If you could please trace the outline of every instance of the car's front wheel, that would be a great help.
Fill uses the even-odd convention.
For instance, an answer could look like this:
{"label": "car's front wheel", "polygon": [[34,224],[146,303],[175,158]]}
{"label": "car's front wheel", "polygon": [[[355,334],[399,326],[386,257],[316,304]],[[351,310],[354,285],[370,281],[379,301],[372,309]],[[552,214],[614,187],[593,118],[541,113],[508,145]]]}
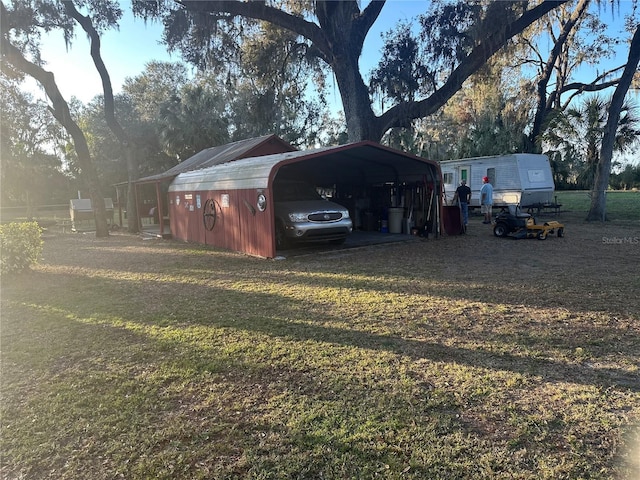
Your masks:
{"label": "car's front wheel", "polygon": [[280,250],[290,247],[290,242],[286,235],[284,227],[279,221],[276,225],[275,233],[276,245],[276,249]]}

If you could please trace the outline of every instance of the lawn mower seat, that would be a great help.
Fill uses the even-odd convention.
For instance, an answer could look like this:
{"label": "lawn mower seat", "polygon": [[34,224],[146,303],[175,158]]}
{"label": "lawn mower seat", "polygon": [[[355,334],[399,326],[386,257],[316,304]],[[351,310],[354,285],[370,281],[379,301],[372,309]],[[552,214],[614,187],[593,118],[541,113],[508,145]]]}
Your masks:
{"label": "lawn mower seat", "polygon": [[530,213],[522,212],[519,205],[508,205],[508,209],[510,214],[519,219],[527,219],[531,217]]}

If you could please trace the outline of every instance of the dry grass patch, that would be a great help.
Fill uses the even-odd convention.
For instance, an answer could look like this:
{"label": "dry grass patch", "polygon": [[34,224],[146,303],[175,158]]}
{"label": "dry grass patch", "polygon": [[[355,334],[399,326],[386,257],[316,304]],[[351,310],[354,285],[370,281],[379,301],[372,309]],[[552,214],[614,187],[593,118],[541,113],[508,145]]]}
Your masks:
{"label": "dry grass patch", "polygon": [[260,479],[299,478],[407,478],[632,479],[638,476],[640,433],[640,333],[637,265],[638,245],[605,243],[602,238],[639,236],[633,225],[589,225],[567,216],[566,238],[542,241],[497,239],[475,219],[467,236],[269,261],[175,242],[147,241],[121,234],[102,240],[84,235],[53,235],[46,239],[43,262],[25,275],[2,279],[2,476],[7,479],[146,478]]}

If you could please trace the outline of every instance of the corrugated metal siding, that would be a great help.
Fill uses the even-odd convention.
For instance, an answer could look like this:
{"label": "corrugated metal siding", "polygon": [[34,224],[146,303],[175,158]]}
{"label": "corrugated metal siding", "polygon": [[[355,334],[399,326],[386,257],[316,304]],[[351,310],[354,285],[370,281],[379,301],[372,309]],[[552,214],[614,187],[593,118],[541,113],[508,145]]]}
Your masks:
{"label": "corrugated metal siding", "polygon": [[183,173],[176,177],[170,186],[168,191],[203,191],[243,189],[267,189],[270,175],[276,165],[308,154],[308,152],[296,151],[243,159],[199,170]]}
{"label": "corrugated metal siding", "polygon": [[246,158],[250,156],[263,156],[273,154],[281,153],[289,151],[297,151],[297,149],[292,146],[288,144],[278,137],[273,134],[267,141],[262,143],[258,147],[253,150],[248,152],[244,157]]}
{"label": "corrugated metal siding", "polygon": [[296,151],[296,149],[275,135],[269,135],[261,137],[248,139],[206,149],[201,151],[163,173],[142,178],[136,182],[142,183],[160,179],[172,178],[182,173],[207,168],[216,165],[222,164],[244,158],[264,156],[283,152]]}
{"label": "corrugated metal siding", "polygon": [[232,189],[267,188],[270,173],[274,165],[283,158],[279,155],[260,157],[244,159],[200,170],[183,173],[176,177],[170,186],[168,191],[206,191]]}
{"label": "corrugated metal siding", "polygon": [[[275,256],[275,244],[273,214],[273,200],[268,189],[268,184],[272,171],[277,164],[306,153],[295,151],[239,160],[205,169],[183,173],[176,177],[169,188],[170,207],[172,211],[172,231],[177,239],[196,242],[270,258]],[[204,228],[203,209],[207,199],[212,199],[216,202],[218,214],[214,229],[210,232]],[[257,196],[259,191],[264,192],[267,197],[267,209],[262,213],[257,208]],[[199,194],[202,204],[191,209],[191,205],[185,205],[187,195],[192,195],[193,203]]]}
{"label": "corrugated metal siding", "polygon": [[202,203],[198,205],[198,200],[194,191],[180,192],[179,194],[169,193],[170,224],[173,237],[185,241],[201,241],[204,239],[198,233],[198,223],[202,223]]}
{"label": "corrugated metal siding", "polygon": [[[174,238],[185,241],[200,243],[217,247],[270,258],[275,256],[275,252],[272,199],[268,195],[267,208],[261,213],[257,207],[258,189],[241,190],[189,191],[170,192],[171,226]],[[216,221],[212,230],[206,229],[204,223],[204,207],[208,199],[214,201],[216,208]],[[200,203],[196,200],[200,197]]]}
{"label": "corrugated metal siding", "polygon": [[[239,224],[241,236],[240,237],[240,243],[243,251],[252,255],[267,257],[271,258],[275,256],[275,243],[272,199],[266,190],[261,190],[251,189],[251,190],[236,191],[238,202]],[[261,213],[257,207],[257,197],[259,192],[263,192],[267,197],[267,208]]]}

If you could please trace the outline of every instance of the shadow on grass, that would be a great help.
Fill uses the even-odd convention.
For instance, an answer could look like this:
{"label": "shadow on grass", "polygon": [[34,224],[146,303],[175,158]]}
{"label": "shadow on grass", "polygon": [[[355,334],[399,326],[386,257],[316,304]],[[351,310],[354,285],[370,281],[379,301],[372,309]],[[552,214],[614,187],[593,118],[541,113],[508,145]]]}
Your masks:
{"label": "shadow on grass", "polygon": [[507,371],[524,375],[541,377],[545,382],[564,382],[598,386],[605,388],[622,388],[640,392],[640,376],[636,373],[631,373],[612,368],[599,368],[586,364],[569,364],[565,362],[519,356],[505,353],[497,354],[479,349],[460,348],[419,340],[404,339],[399,337],[378,335],[365,332],[339,329],[330,327],[309,325],[296,325],[273,318],[263,318],[259,323],[249,322],[239,325],[235,322],[223,326],[243,329],[299,341],[314,340],[351,347],[382,350],[416,359],[426,359],[430,361],[461,364],[476,368]]}
{"label": "shadow on grass", "polygon": [[[106,318],[116,316],[134,324],[170,326],[181,328],[197,325],[237,329],[301,342],[314,341],[364,349],[373,349],[439,362],[452,362],[478,368],[508,371],[520,374],[538,376],[549,382],[570,382],[607,388],[623,388],[640,391],[639,375],[616,368],[601,367],[587,363],[569,363],[565,361],[493,352],[482,348],[452,347],[441,343],[390,335],[382,335],[360,330],[320,325],[316,323],[337,323],[345,320],[323,312],[306,299],[294,299],[281,294],[238,290],[223,285],[214,287],[195,283],[185,284],[147,280],[125,281],[115,278],[88,278],[78,275],[72,285],[65,285],[66,292],[41,289],[37,303],[51,304],[64,311],[71,304],[77,305],[76,315],[81,317],[102,316]],[[510,345],[526,344],[530,346],[532,341],[544,352],[544,348],[554,344],[567,345],[566,331],[561,331],[552,336],[536,339],[526,332],[509,335]],[[589,336],[600,339],[621,336],[624,332],[594,326]],[[614,346],[619,353],[634,356],[634,341]],[[45,285],[60,285],[56,274],[40,274],[39,281]],[[157,289],[160,283],[166,296],[148,301],[149,293]],[[422,336],[418,325],[407,330],[409,336]],[[499,334],[486,341],[503,341]],[[126,298],[119,306],[112,298]],[[335,286],[331,280],[325,280],[325,286]],[[345,288],[344,282],[338,281],[339,288]],[[372,318],[371,323],[380,322],[380,318]],[[92,298],[92,302],[82,302],[87,298]]]}
{"label": "shadow on grass", "polygon": [[[163,463],[176,463],[167,478],[188,478],[200,459],[211,467],[234,470],[234,463],[247,452],[263,464],[275,450],[286,460],[292,449],[305,452],[301,463],[277,467],[294,471],[306,462],[315,468],[325,467],[324,460],[311,457],[332,447],[348,459],[363,463],[362,468],[372,468],[371,461],[394,464],[408,462],[412,452],[409,447],[403,455],[392,449],[368,451],[367,435],[379,436],[370,425],[355,443],[347,433],[371,415],[395,425],[404,425],[415,411],[414,403],[403,394],[344,379],[351,391],[335,393],[331,388],[330,377],[357,377],[346,368],[339,373],[321,370],[306,372],[280,364],[255,363],[202,344],[192,338],[178,339],[164,336],[162,329],[144,331],[145,324],[122,318],[122,325],[102,311],[87,317],[84,312],[63,309],[41,300],[35,305],[5,303],[3,311],[11,316],[9,334],[13,346],[2,354],[12,362],[3,380],[10,381],[14,398],[3,405],[3,422],[21,435],[1,439],[4,450],[3,474],[41,478],[54,471],[66,474],[68,478],[81,478],[89,472],[118,472],[131,478],[141,478],[139,468],[147,462],[154,468]],[[454,394],[441,394],[432,399],[423,398],[418,409],[431,428],[437,425],[442,434],[461,429]],[[290,422],[275,415],[264,415],[271,396],[290,396],[298,399],[280,407],[290,412],[303,396],[316,413]],[[178,461],[184,454],[193,460],[186,464]],[[34,385],[30,374],[43,380]]]}
{"label": "shadow on grass", "polygon": [[[596,311],[617,312],[633,311],[637,300],[626,292],[636,291],[640,284],[632,264],[625,256],[615,272],[608,268],[606,277],[580,263],[581,257],[567,256],[567,245],[551,257],[547,249],[537,253],[525,247],[507,249],[503,252],[504,258],[490,259],[481,273],[465,269],[469,255],[476,255],[476,248],[466,244],[463,250],[454,252],[461,257],[455,261],[440,262],[440,253],[434,253],[435,259],[419,247],[411,252],[418,255],[411,264],[405,259],[400,259],[388,268],[377,268],[366,262],[344,266],[338,258],[315,258],[310,267],[307,262],[274,262],[239,256],[229,252],[211,250],[206,247],[171,243],[153,246],[149,251],[123,250],[119,252],[109,246],[95,247],[97,258],[94,262],[97,268],[110,268],[114,265],[133,265],[121,269],[126,272],[164,274],[182,276],[192,283],[211,280],[272,283],[369,291],[382,294],[395,293],[441,297],[459,301],[482,302],[488,304],[500,303],[518,308],[524,305],[536,309],[545,309],[551,307],[565,308],[576,314]],[[611,259],[602,256],[597,262],[600,266],[612,263]],[[598,236],[594,248],[608,249]],[[71,257],[60,265],[81,265]],[[108,260],[112,254],[121,257],[116,261]],[[367,251],[358,253],[368,260]]]}

